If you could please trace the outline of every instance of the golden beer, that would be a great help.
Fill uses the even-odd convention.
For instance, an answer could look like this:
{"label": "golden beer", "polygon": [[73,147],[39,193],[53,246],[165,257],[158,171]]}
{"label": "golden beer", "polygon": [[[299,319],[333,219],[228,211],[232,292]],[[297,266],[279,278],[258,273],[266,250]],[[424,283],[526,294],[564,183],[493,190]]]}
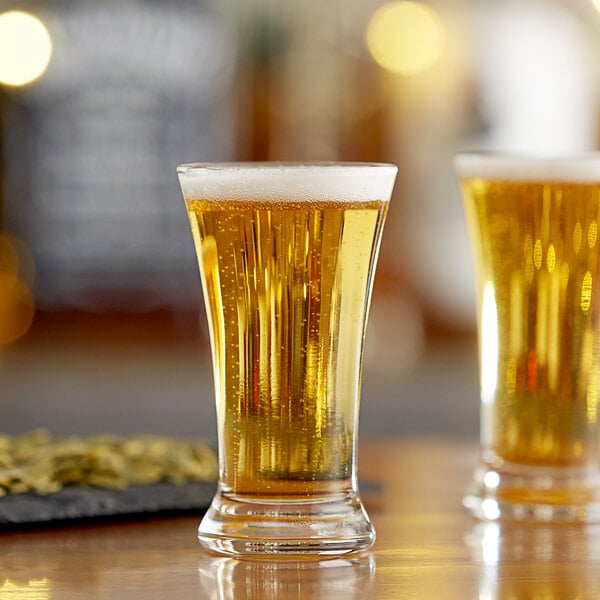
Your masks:
{"label": "golden beer", "polygon": [[183,165],[178,170],[196,248],[209,326],[216,397],[220,472],[217,493],[199,528],[199,540],[210,549],[227,554],[284,555],[338,555],[370,547],[375,534],[359,497],[356,474],[356,444],[363,344],[376,260],[396,168],[390,165],[241,163],[221,165]]}
{"label": "golden beer", "polygon": [[482,467],[474,477],[480,488],[476,495],[497,499],[498,505],[488,503],[487,519],[502,515],[503,502],[521,505],[509,515],[513,517],[595,521],[598,483],[600,428],[598,415],[600,342],[598,294],[599,277],[598,224],[600,217],[600,169],[593,179],[577,170],[574,174],[562,164],[533,162],[530,170],[520,169],[515,177],[508,159],[486,158],[492,162],[489,173],[462,173],[461,190],[475,261],[479,315]]}
{"label": "golden beer", "polygon": [[221,418],[223,488],[242,495],[299,496],[349,488],[352,469],[364,324],[372,273],[370,258],[378,245],[387,203],[380,201],[354,202],[290,202],[251,200],[214,202],[197,199],[186,201],[199,260],[217,373],[217,410]]}

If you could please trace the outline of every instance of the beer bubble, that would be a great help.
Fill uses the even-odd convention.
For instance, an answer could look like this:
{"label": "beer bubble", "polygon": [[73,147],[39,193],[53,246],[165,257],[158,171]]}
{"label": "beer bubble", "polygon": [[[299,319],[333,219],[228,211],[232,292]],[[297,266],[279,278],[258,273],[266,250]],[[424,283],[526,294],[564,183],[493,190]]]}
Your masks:
{"label": "beer bubble", "polygon": [[598,403],[598,395],[597,364],[596,368],[592,370],[586,392],[587,416],[588,423],[596,423],[597,419]]}
{"label": "beer bubble", "polygon": [[515,358],[509,358],[506,369],[505,380],[506,390],[508,394],[514,394],[516,390],[517,380],[517,362]]}
{"label": "beer bubble", "polygon": [[546,261],[548,271],[552,273],[555,269],[556,261],[556,253],[555,248],[553,244],[551,244],[548,249]]}
{"label": "beer bubble", "polygon": [[582,237],[582,227],[580,223],[581,222],[577,222],[574,228],[572,239],[573,249],[576,255],[579,253],[581,247]]}
{"label": "beer bubble", "polygon": [[540,239],[537,239],[534,245],[533,253],[533,257],[534,263],[536,270],[540,269],[542,265],[543,257],[542,243]]}
{"label": "beer bubble", "polygon": [[524,249],[525,271],[525,278],[528,283],[532,283],[534,271],[533,254],[533,243],[532,238],[530,234],[526,234],[524,241]]}
{"label": "beer bubble", "polygon": [[597,223],[595,220],[590,223],[588,230],[588,237],[587,239],[589,248],[592,249],[595,247],[597,240]]}
{"label": "beer bubble", "polygon": [[592,291],[592,284],[593,282],[591,273],[587,270],[583,278],[581,289],[581,296],[580,305],[583,312],[587,314],[589,310],[591,305]]}

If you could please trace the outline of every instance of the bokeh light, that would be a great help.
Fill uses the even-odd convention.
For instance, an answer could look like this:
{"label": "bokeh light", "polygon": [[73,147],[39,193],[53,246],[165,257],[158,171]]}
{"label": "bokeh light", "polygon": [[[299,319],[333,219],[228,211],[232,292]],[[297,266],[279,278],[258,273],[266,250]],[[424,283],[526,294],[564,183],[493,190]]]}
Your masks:
{"label": "bokeh light", "polygon": [[395,1],[380,6],[371,17],[367,30],[366,39],[369,50],[375,61],[383,68],[394,73],[404,75],[415,75],[421,73],[434,66],[441,58],[446,41],[446,30],[438,13],[431,7],[413,1]]}
{"label": "bokeh light", "polygon": [[0,273],[0,346],[14,342],[25,334],[29,328],[33,320],[34,312],[34,303],[30,292],[26,285],[15,276],[3,273]]}
{"label": "bokeh light", "polygon": [[19,258],[17,250],[10,235],[0,232],[0,273],[10,274],[16,277],[19,273]]}
{"label": "bokeh light", "polygon": [[592,0],[592,4],[600,13],[600,0]]}
{"label": "bokeh light", "polygon": [[23,336],[28,330],[33,320],[35,309],[34,302],[30,289],[33,282],[34,267],[32,257],[25,244],[14,236],[5,232],[0,232],[0,345],[10,344]]}
{"label": "bokeh light", "polygon": [[0,84],[11,86],[24,86],[36,80],[46,71],[52,55],[52,42],[48,31],[40,19],[28,13],[21,11],[11,11],[0,14]]}
{"label": "bokeh light", "polygon": [[35,264],[31,250],[27,244],[20,238],[10,233],[0,231],[0,272],[9,273],[15,275],[25,284],[31,288],[33,284],[35,276]]}

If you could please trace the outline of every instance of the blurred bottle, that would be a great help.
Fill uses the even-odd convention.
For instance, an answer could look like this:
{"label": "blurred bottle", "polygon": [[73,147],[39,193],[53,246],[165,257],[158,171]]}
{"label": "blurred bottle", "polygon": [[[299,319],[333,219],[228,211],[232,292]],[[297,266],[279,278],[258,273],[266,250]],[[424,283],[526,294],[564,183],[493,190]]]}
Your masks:
{"label": "blurred bottle", "polygon": [[291,0],[283,3],[278,0],[226,0],[230,7],[232,21],[237,29],[242,50],[240,54],[240,75],[243,91],[241,101],[245,108],[245,116],[240,123],[245,150],[249,158],[261,160],[382,160],[386,150],[382,140],[382,91],[377,71],[370,59],[363,38],[367,20],[372,9],[371,2],[328,3]]}
{"label": "blurred bottle", "polygon": [[[0,86],[3,225],[29,244],[36,264],[34,292],[37,306],[44,309],[120,310],[179,309],[198,306],[199,286],[191,241],[175,175],[176,163],[231,159],[235,151],[233,86],[236,48],[222,17],[204,0],[174,0],[167,3],[156,0],[56,0],[51,3],[35,0],[18,5],[18,9],[38,18],[48,32],[52,51],[47,70],[31,83]],[[8,60],[20,61],[18,52]]]}

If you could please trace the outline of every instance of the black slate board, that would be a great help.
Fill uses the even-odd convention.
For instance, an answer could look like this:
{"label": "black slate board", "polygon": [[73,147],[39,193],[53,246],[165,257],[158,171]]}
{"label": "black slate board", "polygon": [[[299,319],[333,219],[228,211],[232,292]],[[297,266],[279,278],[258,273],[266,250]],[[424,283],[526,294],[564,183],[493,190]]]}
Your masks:
{"label": "black slate board", "polygon": [[[200,514],[208,508],[216,490],[216,482],[193,482],[182,485],[164,483],[142,486],[133,486],[122,490],[68,487],[50,495],[22,494],[10,494],[0,498],[0,531],[74,525],[131,519],[140,519],[171,515]],[[363,494],[381,493],[381,487],[376,483],[369,481],[361,481],[360,488]]]}
{"label": "black slate board", "polygon": [[45,526],[55,526],[135,518],[146,518],[170,514],[200,513],[208,507],[216,490],[216,483],[199,483],[195,482],[182,485],[163,483],[144,486],[134,486],[120,490],[93,488],[65,488],[50,495],[20,494],[7,495],[0,498],[0,530],[21,529]]}

